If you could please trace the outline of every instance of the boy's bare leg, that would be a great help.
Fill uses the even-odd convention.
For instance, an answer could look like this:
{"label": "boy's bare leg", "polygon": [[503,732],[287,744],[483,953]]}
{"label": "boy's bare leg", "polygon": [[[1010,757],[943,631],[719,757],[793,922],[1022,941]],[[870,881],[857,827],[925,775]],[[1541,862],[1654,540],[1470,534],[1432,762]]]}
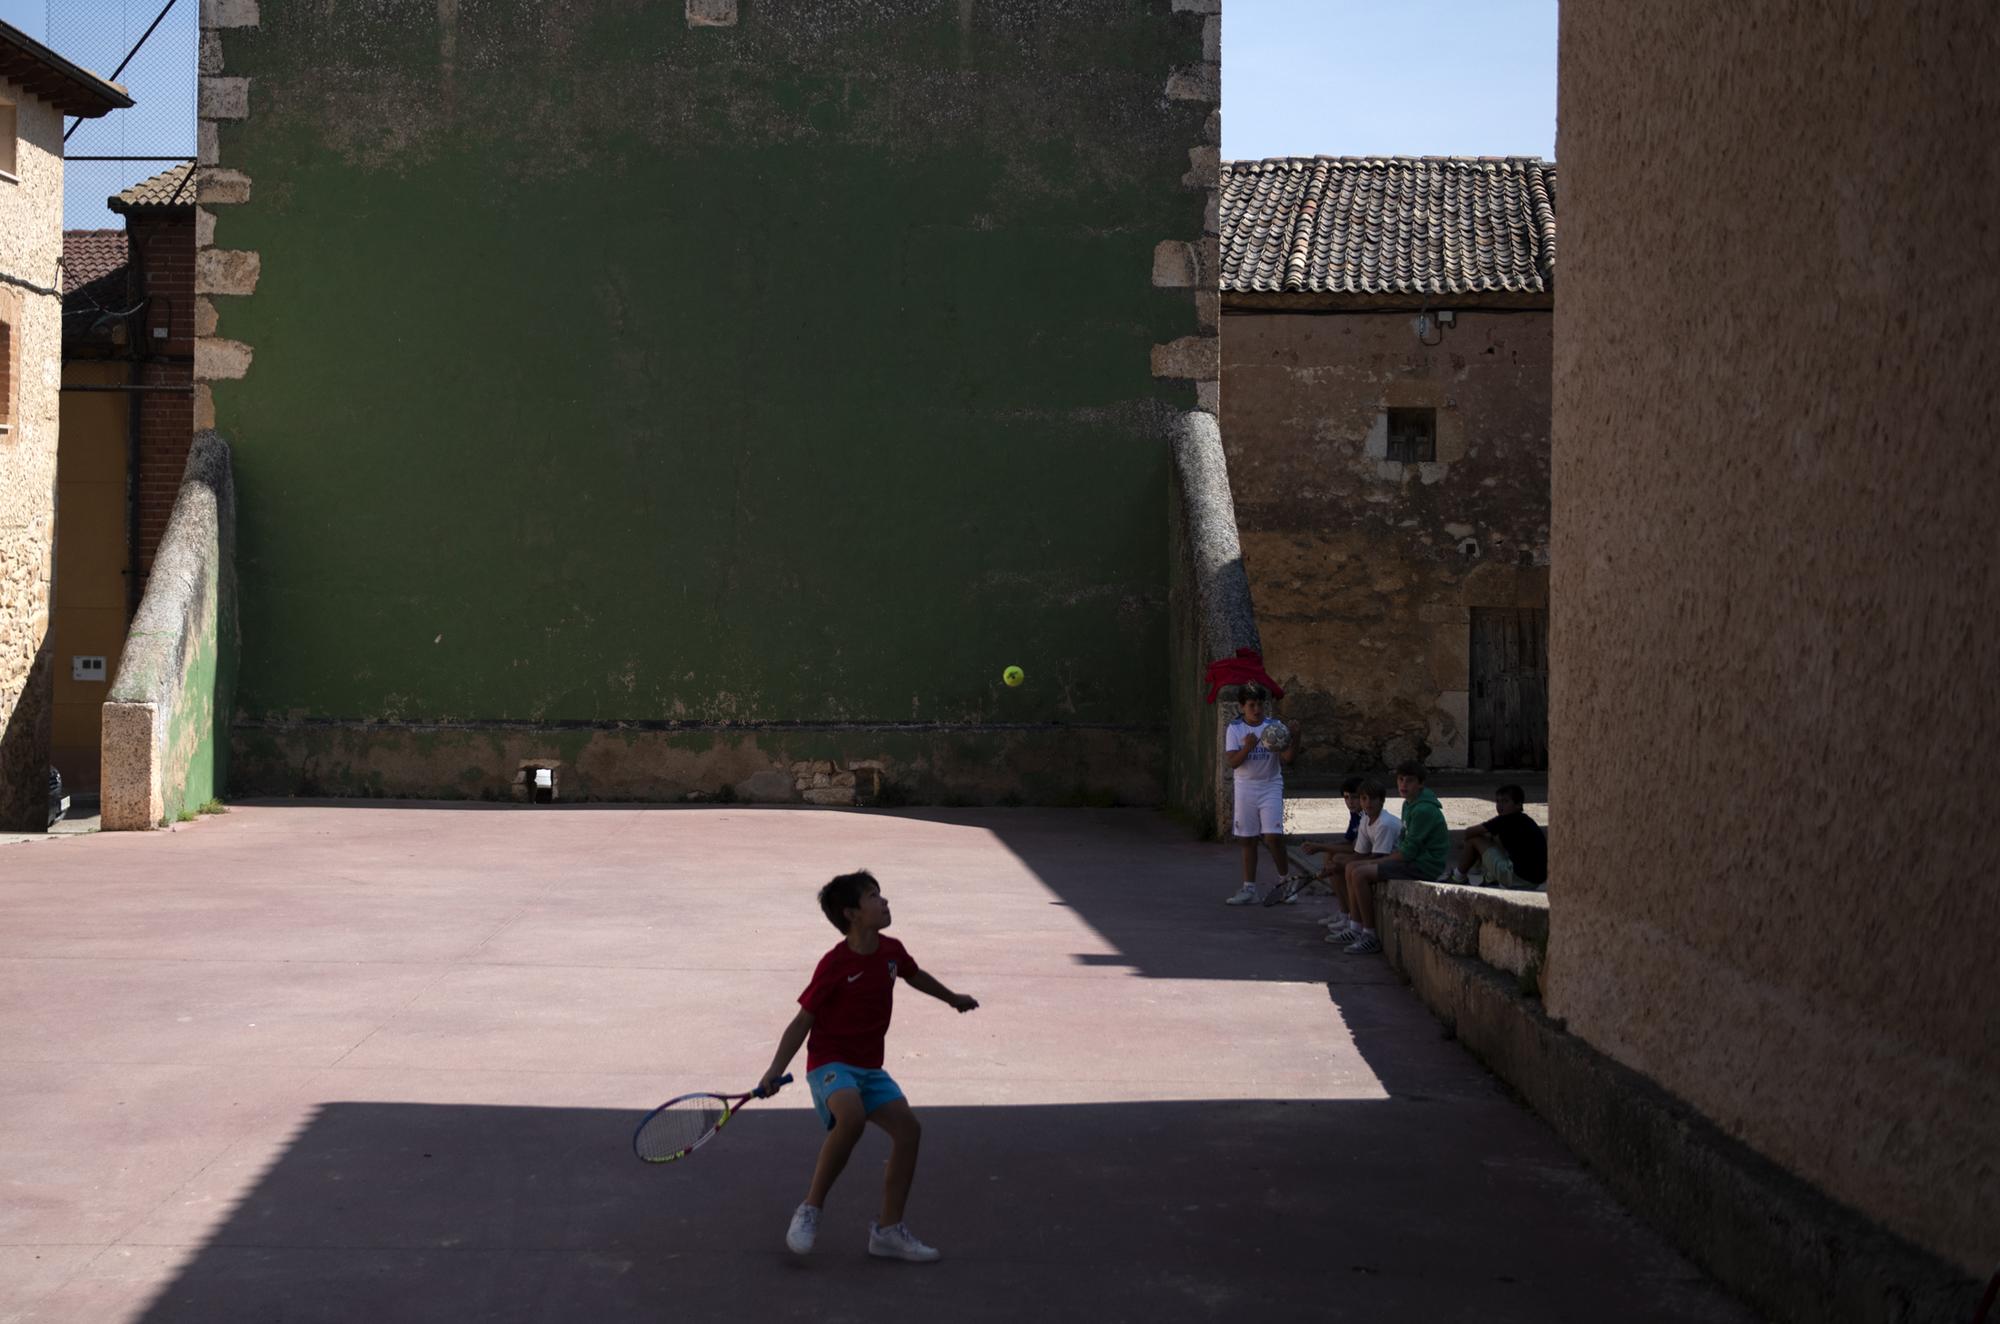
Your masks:
{"label": "boy's bare leg", "polygon": [[844,1169],[865,1128],[865,1119],[858,1090],[844,1088],[828,1097],[827,1104],[835,1119],[834,1127],[828,1131],[817,1161],[810,1189],[805,1202],[822,1209],[831,1188]]}
{"label": "boy's bare leg", "polygon": [[1348,845],[1344,843],[1338,846],[1322,848],[1322,853],[1325,857],[1318,875],[1335,884],[1336,893],[1344,894],[1338,885],[1344,877],[1345,865],[1359,855]]}
{"label": "boy's bare leg", "polygon": [[1270,853],[1276,867],[1278,880],[1282,881],[1291,872],[1289,860],[1285,848],[1283,834],[1266,834],[1263,839]]}
{"label": "boy's bare leg", "polygon": [[1240,838],[1243,860],[1243,881],[1255,883],[1257,872],[1257,860],[1258,840],[1253,837]]}
{"label": "boy's bare leg", "polygon": [[882,1208],[877,1227],[887,1228],[902,1222],[918,1159],[922,1128],[907,1100],[898,1099],[877,1109],[866,1120],[879,1126],[891,1137],[893,1144],[891,1155],[886,1165]]}
{"label": "boy's bare leg", "polygon": [[1375,928],[1376,916],[1372,884],[1376,877],[1378,866],[1373,862],[1351,864],[1348,868],[1347,875],[1355,904],[1350,913],[1354,914],[1364,929],[1371,930]]}

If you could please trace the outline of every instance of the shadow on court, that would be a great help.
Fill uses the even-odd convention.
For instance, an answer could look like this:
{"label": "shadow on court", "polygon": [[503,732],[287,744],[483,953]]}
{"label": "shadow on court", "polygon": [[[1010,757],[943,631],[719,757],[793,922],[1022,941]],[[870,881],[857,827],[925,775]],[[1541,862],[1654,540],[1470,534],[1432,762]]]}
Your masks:
{"label": "shadow on court", "polygon": [[[1617,1205],[1540,1121],[1509,1099],[1377,960],[1346,958],[1319,940],[1318,907],[1225,908],[1237,857],[1144,810],[545,810],[348,804],[245,806],[179,833],[103,835],[0,857],[0,1318],[12,1324],[132,1321],[579,1324],[708,1319],[969,1320],[1739,1321],[1746,1318]],[[863,864],[883,877],[914,955],[985,1006],[963,1019],[919,997],[899,998],[889,1060],[928,1128],[911,1223],[948,1258],[928,1267],[870,1261],[863,1250],[887,1143],[870,1135],[829,1210],[818,1255],[800,1263],[781,1244],[821,1136],[799,1090],[754,1107],[690,1162],[653,1168],[630,1156],[634,1108],[691,1085],[748,1086],[831,933],[812,898],[829,873]]]}
{"label": "shadow on court", "polygon": [[[1634,1256],[1622,1218],[1580,1173],[1499,1157],[1479,1138],[1438,1136],[1430,1152],[1409,1152],[1409,1121],[1397,1102],[1239,1102],[926,1109],[925,1155],[910,1221],[948,1257],[929,1267],[869,1260],[863,1248],[887,1142],[871,1133],[830,1204],[817,1253],[801,1261],[782,1248],[783,1231],[819,1139],[816,1120],[798,1109],[749,1109],[690,1161],[653,1168],[635,1161],[626,1144],[638,1114],[603,1110],[325,1103],[221,1225],[139,1317],[152,1324],[228,1321],[602,1321],[748,1318],[1133,1320],[1282,1319],[1553,1321],[1736,1319],[1669,1257]],[[1396,1197],[1464,1162],[1456,1205]],[[1559,1265],[1545,1251],[1549,1241],[1571,1248]]]}

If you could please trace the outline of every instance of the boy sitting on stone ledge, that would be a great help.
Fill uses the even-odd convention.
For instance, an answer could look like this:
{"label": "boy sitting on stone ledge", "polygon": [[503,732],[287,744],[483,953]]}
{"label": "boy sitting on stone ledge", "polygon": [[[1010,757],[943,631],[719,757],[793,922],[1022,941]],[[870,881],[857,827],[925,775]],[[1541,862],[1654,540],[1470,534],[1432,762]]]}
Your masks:
{"label": "boy sitting on stone ledge", "polygon": [[1523,811],[1525,793],[1519,785],[1511,784],[1500,787],[1495,796],[1496,817],[1467,829],[1453,866],[1437,880],[1444,883],[1467,884],[1470,870],[1478,866],[1485,886],[1527,890],[1539,889],[1546,883],[1547,867],[1546,839],[1541,827]]}
{"label": "boy sitting on stone ledge", "polygon": [[1446,865],[1450,838],[1439,799],[1425,787],[1426,773],[1420,762],[1408,761],[1397,767],[1397,785],[1403,797],[1402,830],[1394,849],[1387,857],[1378,860],[1349,862],[1345,872],[1357,909],[1359,933],[1346,948],[1347,955],[1380,954],[1382,947],[1375,929],[1374,883],[1379,880],[1434,880]]}

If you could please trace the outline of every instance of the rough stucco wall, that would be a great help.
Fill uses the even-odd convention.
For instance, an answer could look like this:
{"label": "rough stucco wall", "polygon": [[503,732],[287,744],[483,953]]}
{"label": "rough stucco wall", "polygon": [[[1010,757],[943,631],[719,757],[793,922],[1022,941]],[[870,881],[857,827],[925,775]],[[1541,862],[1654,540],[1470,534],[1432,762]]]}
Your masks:
{"label": "rough stucco wall", "polygon": [[[757,3],[723,26],[689,25],[681,6],[606,0],[556,6],[263,6],[257,26],[223,32],[204,104],[225,113],[204,200],[216,204],[213,244],[258,260],[254,298],[213,297],[216,338],[205,342],[215,422],[238,449],[244,642],[240,717],[297,750],[317,729],[296,723],[679,723],[712,733],[746,724],[929,724],[1036,733],[1049,767],[1065,763],[1066,723],[1123,729],[1136,763],[1159,767],[1166,702],[1166,427],[1198,394],[1152,347],[1182,345],[1196,325],[1193,291],[1153,285],[1155,245],[1202,236],[1207,102],[1169,95],[1170,77],[1203,61],[1202,7],[1151,0],[1058,7],[1028,3]],[[1019,691],[999,682],[1008,663],[1028,672]]]}
{"label": "rough stucco wall", "polygon": [[[1386,767],[1419,756],[1434,766],[1463,767],[1468,757],[1471,607],[1547,607],[1549,551],[1549,408],[1551,313],[1459,311],[1437,346],[1423,346],[1413,331],[1414,312],[1227,315],[1223,343],[1223,428],[1244,551],[1269,670],[1288,689],[1281,711],[1306,736],[1297,767],[1301,775]],[[1438,463],[1418,466],[1385,462],[1381,411],[1393,405],[1438,409]]]}
{"label": "rough stucco wall", "polygon": [[1991,987],[2000,895],[1982,861],[1993,851],[1991,753],[2000,742],[2000,536],[2000,396],[1993,311],[2000,303],[2000,231],[1993,227],[2000,9],[1949,3],[1863,6],[1777,1],[1752,7],[1564,5],[1562,16],[1559,155],[1565,172],[1564,253],[1556,347],[1552,789],[1567,805],[1554,853],[1547,1005],[1574,1032],[1688,1100],[1735,1135],[1864,1213],[1983,1277],[1994,1261],[1992,1212],[2000,1206],[2000,1024]]}
{"label": "rough stucco wall", "polygon": [[[61,341],[60,298],[0,283],[0,317],[11,325],[15,406],[12,431],[0,438],[0,830],[41,830],[46,824],[48,762],[53,716],[53,672],[47,641],[51,605]],[[17,103],[17,183],[0,182],[0,271],[44,289],[59,286],[62,216],[61,116],[50,106],[0,79],[0,94]]]}

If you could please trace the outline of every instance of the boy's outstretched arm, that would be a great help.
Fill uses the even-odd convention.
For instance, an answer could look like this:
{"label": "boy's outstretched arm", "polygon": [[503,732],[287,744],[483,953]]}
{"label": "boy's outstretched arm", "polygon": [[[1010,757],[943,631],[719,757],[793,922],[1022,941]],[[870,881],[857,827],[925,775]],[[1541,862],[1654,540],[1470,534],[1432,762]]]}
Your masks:
{"label": "boy's outstretched arm", "polygon": [[921,968],[904,976],[911,987],[946,1003],[961,1013],[976,1009],[979,1005],[975,998],[954,993]]}
{"label": "boy's outstretched arm", "polygon": [[766,1094],[774,1093],[776,1088],[773,1083],[777,1077],[781,1076],[806,1039],[814,1023],[814,1015],[802,1008],[783,1032],[771,1065],[758,1082],[758,1090]]}

